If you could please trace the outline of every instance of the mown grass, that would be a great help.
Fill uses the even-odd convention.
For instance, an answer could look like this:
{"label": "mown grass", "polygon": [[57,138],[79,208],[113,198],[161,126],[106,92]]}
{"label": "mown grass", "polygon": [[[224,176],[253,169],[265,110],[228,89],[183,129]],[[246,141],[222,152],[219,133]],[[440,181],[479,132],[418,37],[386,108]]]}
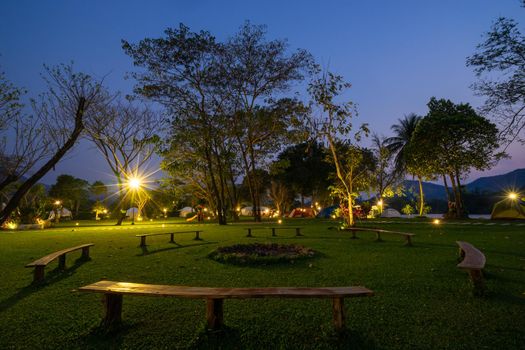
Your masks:
{"label": "mown grass", "polygon": [[[280,232],[273,238],[269,230],[254,230],[254,238],[246,238],[246,227],[253,225],[245,222],[224,227],[170,220],[165,222],[144,223],[115,227],[108,223],[81,222],[77,228],[73,222],[61,224],[60,228],[37,231],[0,232],[0,349],[150,348],[235,349],[525,349],[525,226],[475,225],[447,224],[435,226],[424,220],[394,221],[390,223],[368,222],[363,225],[416,233],[414,247],[404,247],[402,237],[383,235],[384,242],[374,242],[374,233],[360,232],[357,240],[349,240],[350,234],[328,229],[337,224],[326,220],[289,220],[285,224],[303,226],[304,237],[293,237],[293,230]],[[347,333],[335,334],[331,322],[331,305],[329,300],[307,299],[258,299],[225,301],[224,317],[227,328],[222,332],[205,332],[205,304],[202,300],[144,297],[124,297],[123,325],[116,333],[106,334],[97,328],[103,312],[100,295],[71,291],[102,279],[143,283],[235,287],[299,286],[336,286],[363,285],[375,291],[375,297],[350,299],[345,302],[347,317]],[[206,257],[219,246],[255,242],[298,243],[321,253],[315,259],[275,265],[245,267],[221,264]],[[483,297],[473,297],[467,274],[457,268],[457,240],[468,241],[483,251],[487,257],[486,276],[487,294]],[[91,250],[92,261],[76,261],[81,252],[68,255],[68,269],[64,272],[56,271],[56,261],[46,268],[46,284],[32,287],[32,269],[25,269],[24,265],[53,251],[87,242],[95,243]],[[197,227],[202,229],[202,241],[194,241],[192,233],[175,235],[177,244],[168,243],[169,236],[148,237],[148,249],[141,249],[135,234],[184,230]]]}

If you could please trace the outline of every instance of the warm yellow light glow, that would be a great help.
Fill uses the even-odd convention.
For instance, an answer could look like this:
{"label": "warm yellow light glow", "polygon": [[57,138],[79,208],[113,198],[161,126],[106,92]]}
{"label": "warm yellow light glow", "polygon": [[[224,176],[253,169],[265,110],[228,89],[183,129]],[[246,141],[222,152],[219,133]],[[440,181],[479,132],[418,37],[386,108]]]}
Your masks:
{"label": "warm yellow light glow", "polygon": [[210,220],[212,218],[209,216],[208,215],[207,220]]}
{"label": "warm yellow light glow", "polygon": [[239,207],[237,207],[236,210],[238,212],[242,209]]}
{"label": "warm yellow light glow", "polygon": [[321,207],[319,206],[317,206],[317,210],[320,211],[321,209]]}
{"label": "warm yellow light glow", "polygon": [[61,203],[61,201],[59,200],[57,200],[53,203],[56,205],[60,205]]}
{"label": "warm yellow light glow", "polygon": [[137,219],[137,221],[143,221],[143,219],[140,215]]}
{"label": "warm yellow light glow", "polygon": [[13,230],[14,230],[19,226],[14,222],[10,222],[7,224],[7,228]]}
{"label": "warm yellow light glow", "polygon": [[79,226],[79,223],[77,222],[74,224],[77,226]]}
{"label": "warm yellow light glow", "polygon": [[167,208],[163,208],[163,212],[166,213],[167,212]]}
{"label": "warm yellow light glow", "polygon": [[164,228],[165,226],[165,224],[160,225]]}
{"label": "warm yellow light glow", "polygon": [[377,203],[378,206],[382,206],[383,205],[383,201],[381,200],[380,199]]}
{"label": "warm yellow light glow", "polygon": [[132,189],[137,189],[141,187],[141,179],[137,178],[130,178],[128,182],[128,186]]}
{"label": "warm yellow light glow", "polygon": [[336,215],[334,215],[330,216],[334,219],[336,218]]}
{"label": "warm yellow light glow", "polygon": [[209,210],[206,208],[204,208],[203,211],[206,212]]}
{"label": "warm yellow light glow", "polygon": [[440,224],[440,220],[438,219],[434,219],[433,222],[433,224],[437,224],[436,225]]}
{"label": "warm yellow light glow", "polygon": [[103,212],[105,214],[109,213],[108,212],[107,209],[104,209]]}
{"label": "warm yellow light glow", "polygon": [[512,200],[513,200],[517,199],[518,195],[516,194],[518,193],[512,192],[508,194],[508,198]]}
{"label": "warm yellow light glow", "polygon": [[280,218],[278,221],[278,224],[282,224],[282,220]]}
{"label": "warm yellow light glow", "polygon": [[315,206],[319,206],[319,203],[317,202],[315,202]]}

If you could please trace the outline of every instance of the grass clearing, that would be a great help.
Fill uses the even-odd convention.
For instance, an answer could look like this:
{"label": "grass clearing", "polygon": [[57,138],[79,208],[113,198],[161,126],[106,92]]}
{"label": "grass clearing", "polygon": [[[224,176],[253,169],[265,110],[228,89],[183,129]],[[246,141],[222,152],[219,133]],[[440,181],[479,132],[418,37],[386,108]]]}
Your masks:
{"label": "grass clearing", "polygon": [[[382,243],[375,242],[373,232],[359,232],[356,240],[349,239],[352,234],[329,229],[335,221],[289,219],[285,224],[303,227],[304,237],[294,237],[293,230],[278,231],[276,238],[268,231],[254,231],[254,238],[246,238],[246,229],[254,223],[242,223],[221,227],[211,223],[201,224],[173,220],[115,227],[110,223],[81,222],[77,227],[74,222],[61,224],[58,228],[41,231],[0,232],[0,349],[33,348],[220,348],[259,349],[264,348],[345,349],[349,348],[416,349],[521,349],[525,348],[525,226],[512,223],[506,226],[456,222],[436,226],[425,220],[391,220],[387,223],[374,221],[362,223],[366,226],[416,233],[413,247],[405,247],[403,237],[384,235]],[[350,299],[345,302],[348,333],[335,335],[331,322],[331,305],[329,300],[309,299],[267,299],[225,300],[224,307],[225,332],[205,332],[205,302],[201,300],[124,296],[123,326],[116,334],[104,335],[97,328],[103,313],[100,295],[70,292],[76,288],[103,279],[142,283],[220,287],[337,286],[362,285],[375,291],[375,297]],[[220,246],[254,242],[304,245],[321,254],[317,258],[274,265],[240,266],[221,264],[206,257],[209,253]],[[485,271],[487,291],[485,297],[473,297],[467,273],[457,268],[457,240],[469,241],[488,257]],[[40,286],[32,286],[32,269],[24,268],[25,264],[59,249],[92,242],[96,245],[90,250],[91,262],[76,261],[81,252],[68,254],[66,272],[57,272],[58,261],[46,267],[46,283]],[[202,228],[201,241],[195,241],[192,233],[175,235],[176,244],[169,243],[166,235],[148,237],[146,249],[141,249],[136,234],[187,230]]]}

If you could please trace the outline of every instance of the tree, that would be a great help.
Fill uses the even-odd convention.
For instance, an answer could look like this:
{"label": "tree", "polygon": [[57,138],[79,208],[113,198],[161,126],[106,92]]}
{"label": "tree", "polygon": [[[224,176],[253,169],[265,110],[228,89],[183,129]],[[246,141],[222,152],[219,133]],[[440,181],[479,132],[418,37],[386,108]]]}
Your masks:
{"label": "tree", "polygon": [[261,221],[260,205],[261,195],[258,191],[257,169],[264,168],[268,155],[278,151],[283,143],[290,139],[290,132],[294,125],[298,126],[298,116],[305,112],[301,102],[281,96],[290,91],[292,84],[302,81],[312,64],[311,55],[304,50],[297,50],[291,54],[287,52],[287,43],[283,40],[266,40],[266,27],[252,25],[247,21],[237,33],[223,47],[221,58],[222,77],[226,95],[231,96],[234,113],[232,121],[234,133],[251,196],[255,221]]}
{"label": "tree", "polygon": [[334,171],[333,166],[327,159],[327,150],[319,143],[314,141],[312,142],[306,142],[294,145],[288,147],[279,154],[276,161],[273,165],[272,175],[295,193],[301,196],[302,205],[304,206],[304,197],[312,196],[312,201],[325,201],[328,196],[328,188],[330,184],[329,175]]}
{"label": "tree", "polygon": [[341,76],[328,72],[313,80],[309,85],[308,90],[312,100],[311,104],[314,111],[304,120],[314,136],[326,144],[329,150],[335,169],[335,175],[337,183],[334,188],[342,199],[346,202],[348,209],[345,219],[347,226],[354,226],[353,205],[357,192],[361,189],[356,186],[365,170],[355,170],[361,167],[361,163],[363,159],[361,149],[352,143],[360,141],[362,134],[368,135],[367,125],[362,125],[351,140],[350,135],[352,128],[351,119],[355,110],[351,101],[340,102],[336,100],[351,86]]}
{"label": "tree", "polygon": [[395,171],[399,177],[404,178],[407,174],[411,174],[417,177],[419,185],[419,215],[422,216],[424,211],[424,195],[422,182],[425,175],[429,175],[424,166],[426,162],[416,162],[412,161],[413,157],[410,153],[410,144],[417,126],[422,117],[412,113],[402,119],[398,119],[398,124],[391,125],[391,128],[395,135],[386,139],[385,142],[386,146],[390,153],[394,158],[394,167]]}
{"label": "tree", "polygon": [[94,80],[86,74],[74,72],[72,66],[62,65],[51,68],[46,67],[48,91],[42,95],[39,101],[33,101],[33,108],[38,116],[46,133],[53,142],[52,154],[36,172],[26,180],[22,184],[14,194],[0,214],[0,226],[2,226],[17,207],[24,196],[47,172],[53,168],[74,145],[84,130],[84,122],[94,113],[97,108],[107,100],[108,96],[102,86],[101,82]]}
{"label": "tree", "polygon": [[4,74],[0,71],[0,134],[1,138],[0,143],[0,192],[8,185],[17,181],[28,172],[32,169],[35,164],[47,156],[50,140],[45,137],[40,119],[22,113],[23,104],[20,101],[20,97],[25,91],[15,86],[7,80]]}
{"label": "tree", "polygon": [[[118,208],[121,213],[125,208],[127,198],[125,184],[131,178],[144,176],[142,168],[152,157],[160,140],[158,134],[162,129],[162,121],[158,113],[145,105],[140,105],[129,99],[124,99],[107,106],[106,110],[102,110],[87,124],[87,131],[90,138],[102,154],[117,181],[119,197]],[[125,214],[118,217],[117,225],[121,225]]]}
{"label": "tree", "polygon": [[460,218],[466,216],[463,205],[461,185],[461,180],[471,169],[484,170],[491,168],[504,154],[497,152],[499,146],[498,139],[498,130],[496,126],[485,118],[477,114],[469,104],[455,104],[449,100],[439,99],[432,97],[428,104],[429,112],[418,124],[411,141],[409,153],[414,164],[423,164],[430,173],[447,175],[451,182],[454,195],[454,204],[448,216]]}
{"label": "tree", "polygon": [[372,139],[372,151],[377,166],[375,168],[373,186],[376,191],[376,196],[379,201],[386,197],[393,197],[397,189],[396,182],[400,179],[399,174],[392,163],[392,158],[390,149],[389,149],[387,140],[385,137],[381,137],[376,134],[373,134]]}
{"label": "tree", "polygon": [[49,189],[49,196],[66,204],[76,217],[77,216],[81,203],[87,203],[89,199],[89,184],[87,181],[70,175],[63,174],[58,176],[54,185]]}
{"label": "tree", "polygon": [[108,195],[108,190],[106,185],[101,181],[96,180],[92,185],[91,183],[89,190],[92,195],[96,197],[96,200],[102,202],[102,205],[103,204]]}
{"label": "tree", "polygon": [[[491,29],[485,36],[485,41],[477,46],[477,52],[467,58],[467,66],[472,66],[480,81],[472,86],[478,94],[487,98],[482,111],[491,114],[501,126],[500,136],[509,143],[515,140],[525,144],[525,33],[521,32],[516,21],[501,16],[493,25]],[[525,0],[522,0],[522,7],[525,7]]]}

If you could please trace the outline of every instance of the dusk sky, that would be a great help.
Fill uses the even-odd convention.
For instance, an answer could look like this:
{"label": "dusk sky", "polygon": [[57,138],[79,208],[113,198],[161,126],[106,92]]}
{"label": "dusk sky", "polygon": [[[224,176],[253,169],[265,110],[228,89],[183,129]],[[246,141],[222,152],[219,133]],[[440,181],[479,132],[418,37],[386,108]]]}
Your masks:
{"label": "dusk sky", "polygon": [[[51,0],[45,1],[3,0],[0,5],[0,65],[9,80],[29,91],[28,96],[36,96],[44,87],[40,75],[43,63],[51,65],[73,61],[76,69],[99,77],[107,75],[106,84],[113,91],[131,92],[133,81],[124,79],[125,73],[133,70],[132,61],[121,49],[121,38],[135,43],[142,38],[163,36],[163,29],[183,23],[195,31],[207,30],[222,40],[235,33],[245,20],[268,26],[268,39],[288,39],[291,49],[302,48],[311,52],[320,64],[341,75],[353,85],[349,96],[358,106],[358,122],[368,122],[374,132],[390,136],[390,126],[405,115],[412,112],[423,115],[427,113],[426,104],[431,97],[447,98],[457,103],[468,102],[478,108],[483,102],[469,87],[476,79],[471,68],[465,66],[466,57],[472,54],[495,19],[502,16],[518,19],[521,28],[525,28],[525,11],[517,0],[314,1],[145,1]],[[90,181],[101,180],[107,183],[112,181],[108,167],[93,147],[85,140],[43,179],[44,183],[52,184],[58,174],[68,173]],[[493,169],[480,175],[500,174],[525,166],[524,146],[514,145],[510,150],[513,159],[503,160]],[[480,174],[474,171],[469,179],[477,178]]]}

